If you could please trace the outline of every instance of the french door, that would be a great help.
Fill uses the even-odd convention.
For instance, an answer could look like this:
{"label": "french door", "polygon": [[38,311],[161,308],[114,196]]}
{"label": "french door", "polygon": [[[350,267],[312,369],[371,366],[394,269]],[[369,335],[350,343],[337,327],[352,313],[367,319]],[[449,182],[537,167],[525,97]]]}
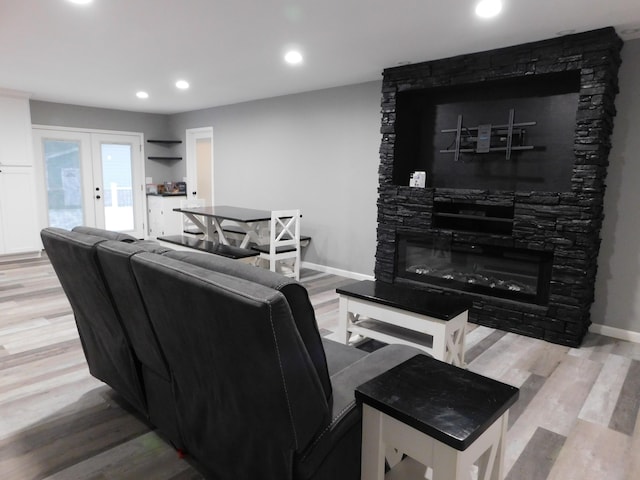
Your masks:
{"label": "french door", "polygon": [[138,238],[144,237],[144,173],[141,151],[141,133],[97,132],[85,130],[57,129],[38,127],[33,129],[35,158],[42,184],[39,201],[43,226],[51,226],[70,229],[78,225],[90,226],[128,233]]}

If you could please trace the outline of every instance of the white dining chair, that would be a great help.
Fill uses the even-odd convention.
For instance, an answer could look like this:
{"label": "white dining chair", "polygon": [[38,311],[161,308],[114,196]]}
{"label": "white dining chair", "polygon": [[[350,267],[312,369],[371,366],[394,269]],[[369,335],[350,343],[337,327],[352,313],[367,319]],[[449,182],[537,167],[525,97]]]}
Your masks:
{"label": "white dining chair", "polygon": [[[185,215],[181,215],[183,216],[183,233],[191,235],[204,235],[204,232]],[[205,200],[201,198],[195,198],[191,199],[181,200],[180,204],[180,208],[187,208],[200,207],[205,206]]]}
{"label": "white dining chair", "polygon": [[293,277],[299,281],[300,261],[300,210],[281,210],[277,211],[272,211],[270,224],[269,239],[269,243],[265,245],[258,245],[251,247],[260,253],[260,259],[268,262],[270,270],[276,272],[278,262],[291,259],[294,261],[291,272],[286,272],[281,269],[283,274]]}

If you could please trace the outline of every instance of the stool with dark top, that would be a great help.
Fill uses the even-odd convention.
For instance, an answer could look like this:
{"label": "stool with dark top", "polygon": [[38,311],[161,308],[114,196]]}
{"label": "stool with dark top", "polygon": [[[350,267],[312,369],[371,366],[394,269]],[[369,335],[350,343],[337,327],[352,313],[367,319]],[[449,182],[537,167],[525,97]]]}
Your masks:
{"label": "stool with dark top", "polygon": [[455,294],[433,293],[403,285],[374,281],[360,281],[335,289],[339,296],[339,327],[330,338],[345,344],[349,344],[354,334],[388,343],[399,343],[419,348],[435,358],[459,366],[464,366],[465,337],[468,313],[472,303],[468,298]]}
{"label": "stool with dark top", "polygon": [[[509,409],[518,398],[519,392],[517,388],[422,355],[418,355],[357,387],[355,394],[356,400],[363,407],[362,480],[424,479],[427,466],[432,470],[432,480],[469,480],[473,464],[478,468],[478,480],[502,480],[504,451]],[[385,455],[392,469],[385,476]]]}

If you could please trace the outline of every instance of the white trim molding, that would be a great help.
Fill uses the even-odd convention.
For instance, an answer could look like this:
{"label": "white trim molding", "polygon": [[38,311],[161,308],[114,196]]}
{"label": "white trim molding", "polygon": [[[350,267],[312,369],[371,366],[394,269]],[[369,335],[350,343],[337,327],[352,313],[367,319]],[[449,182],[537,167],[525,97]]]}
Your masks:
{"label": "white trim molding", "polygon": [[590,332],[602,335],[619,339],[635,343],[640,343],[640,332],[631,331],[608,326],[599,324],[591,324],[589,330]]}
{"label": "white trim molding", "polygon": [[359,273],[349,271],[312,263],[308,262],[302,262],[300,267],[307,268],[325,273],[341,276],[352,279],[357,280],[375,280],[375,277],[372,275],[367,275]]}

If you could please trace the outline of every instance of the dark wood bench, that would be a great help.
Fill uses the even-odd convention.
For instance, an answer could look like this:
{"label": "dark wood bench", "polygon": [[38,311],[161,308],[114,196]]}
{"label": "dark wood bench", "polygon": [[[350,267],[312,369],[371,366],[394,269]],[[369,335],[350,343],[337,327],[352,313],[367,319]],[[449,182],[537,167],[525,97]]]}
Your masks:
{"label": "dark wood bench", "polygon": [[212,254],[218,255],[233,259],[243,259],[258,256],[259,252],[249,249],[226,245],[202,239],[180,235],[158,237],[158,240],[169,243],[182,246]]}

